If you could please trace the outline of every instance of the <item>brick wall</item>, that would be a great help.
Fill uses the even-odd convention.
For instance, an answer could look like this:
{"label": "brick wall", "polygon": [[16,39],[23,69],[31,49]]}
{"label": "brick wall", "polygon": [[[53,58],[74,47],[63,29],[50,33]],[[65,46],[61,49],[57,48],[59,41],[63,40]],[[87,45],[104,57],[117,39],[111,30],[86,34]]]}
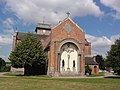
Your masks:
{"label": "brick wall", "polygon": [[[55,65],[57,65],[57,61],[56,59],[58,58],[57,51],[60,45],[60,43],[55,44],[57,43],[54,42],[60,42],[65,39],[70,38],[74,39],[75,40],[79,43],[79,46],[81,50],[82,54],[81,53],[80,66],[80,72],[83,72],[84,70],[84,62],[85,64],[84,57],[86,53],[87,55],[91,54],[91,48],[89,46],[85,46],[85,35],[84,31],[80,28],[69,18],[67,19],[51,30],[51,34],[50,41],[51,39],[50,54],[50,65],[53,69],[53,71],[56,71],[57,66]],[[68,23],[72,26],[72,30],[68,33],[65,29],[65,25]]]}

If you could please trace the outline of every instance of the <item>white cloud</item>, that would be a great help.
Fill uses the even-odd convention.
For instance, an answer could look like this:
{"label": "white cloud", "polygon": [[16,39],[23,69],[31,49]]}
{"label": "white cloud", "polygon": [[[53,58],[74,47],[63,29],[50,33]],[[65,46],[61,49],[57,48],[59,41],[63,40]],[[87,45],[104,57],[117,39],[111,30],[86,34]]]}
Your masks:
{"label": "white cloud", "polygon": [[92,55],[97,55],[95,54],[103,55],[105,58],[105,56],[107,53],[107,51],[109,51],[112,44],[114,44],[115,40],[119,38],[120,38],[120,35],[114,35],[109,38],[105,37],[107,36],[97,37],[93,36],[88,34],[86,34],[86,37],[89,42],[91,42],[92,50]]}
{"label": "white cloud", "polygon": [[7,18],[6,20],[2,22],[3,27],[4,29],[2,34],[0,34],[0,45],[5,45],[10,44],[8,45],[12,44],[12,35],[14,32],[13,26],[15,23],[14,19],[12,18]]}
{"label": "white cloud", "polygon": [[7,18],[4,22],[3,20],[3,24],[6,26],[4,27],[11,28],[12,25],[14,25],[14,21],[13,18]]}
{"label": "white cloud", "polygon": [[11,44],[12,44],[12,35],[7,35],[9,34],[5,35],[0,35],[0,45]]}
{"label": "white cloud", "polygon": [[0,41],[2,41],[2,37],[0,35]]}
{"label": "white cloud", "polygon": [[15,20],[12,18],[7,18],[6,20],[2,22],[4,28],[5,28],[4,32],[6,33],[13,34],[14,32],[13,25],[15,24]]}
{"label": "white cloud", "polygon": [[112,36],[111,36],[110,40],[114,42],[119,38],[120,38],[120,35],[114,35]]}
{"label": "white cloud", "polygon": [[[15,23],[14,19],[12,18],[7,18],[6,20],[2,22],[3,29],[3,33],[1,34],[0,35],[0,45],[7,45],[7,44],[10,45],[11,44],[12,46],[12,36],[14,32],[13,26]],[[1,47],[2,47],[3,46],[1,46]]]}
{"label": "white cloud", "polygon": [[100,0],[101,3],[106,6],[112,9],[113,10],[114,10],[117,12],[114,14],[111,15],[117,19],[120,19],[120,0]]}
{"label": "white cloud", "polygon": [[96,4],[93,0],[5,0],[6,2],[6,7],[9,11],[14,12],[16,16],[20,18],[20,19],[28,22],[32,22],[36,23],[41,22],[43,21],[43,17],[46,17],[45,22],[54,23],[55,23],[65,18],[66,16],[66,14],[65,13],[69,11],[70,12],[72,17],[77,16],[85,16],[87,15],[100,16],[104,14]]}

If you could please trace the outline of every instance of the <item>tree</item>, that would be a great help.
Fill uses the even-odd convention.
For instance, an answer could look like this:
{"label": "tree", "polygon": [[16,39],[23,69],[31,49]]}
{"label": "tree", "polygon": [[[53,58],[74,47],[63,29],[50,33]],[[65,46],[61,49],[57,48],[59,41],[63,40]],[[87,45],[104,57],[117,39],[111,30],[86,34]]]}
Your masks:
{"label": "tree", "polygon": [[44,64],[45,66],[46,60],[45,54],[42,47],[41,42],[35,35],[28,33],[30,34],[28,34],[19,42],[14,50],[14,51],[11,52],[9,58],[9,59],[11,62],[12,66],[16,68],[20,68],[24,67],[24,75],[27,75],[36,74],[34,73],[37,69],[37,74],[40,74],[36,66],[42,67],[38,69],[40,69],[41,72]]}
{"label": "tree", "polygon": [[105,66],[103,57],[101,56],[103,55],[96,55],[96,61],[99,65],[99,69],[104,70],[105,70]]}
{"label": "tree", "polygon": [[118,74],[120,75],[120,38],[116,40],[115,43],[116,44],[111,45],[111,47],[110,51],[108,51],[106,59],[106,67],[112,67],[113,71]]}
{"label": "tree", "polygon": [[3,72],[5,70],[6,64],[4,60],[0,57],[0,72]]}

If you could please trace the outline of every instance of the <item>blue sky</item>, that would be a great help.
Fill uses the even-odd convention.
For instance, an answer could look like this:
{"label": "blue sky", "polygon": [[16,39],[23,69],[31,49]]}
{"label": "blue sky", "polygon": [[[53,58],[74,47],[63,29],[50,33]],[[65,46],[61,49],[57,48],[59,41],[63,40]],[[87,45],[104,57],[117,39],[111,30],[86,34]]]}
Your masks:
{"label": "blue sky", "polygon": [[53,26],[58,24],[58,22],[66,18],[66,12],[71,12],[70,16],[74,22],[78,24],[84,30],[86,34],[86,38],[91,42],[92,46],[92,55],[94,55],[99,54],[104,56],[105,57],[107,52],[110,48],[111,45],[115,43],[113,42],[120,37],[120,0],[43,0],[0,0],[0,48],[0,57],[4,58],[7,62],[8,61],[8,57],[12,49],[12,38],[13,34],[15,31],[24,32],[34,32],[36,24],[39,23],[43,22],[43,17],[45,23],[49,23],[53,25]]}

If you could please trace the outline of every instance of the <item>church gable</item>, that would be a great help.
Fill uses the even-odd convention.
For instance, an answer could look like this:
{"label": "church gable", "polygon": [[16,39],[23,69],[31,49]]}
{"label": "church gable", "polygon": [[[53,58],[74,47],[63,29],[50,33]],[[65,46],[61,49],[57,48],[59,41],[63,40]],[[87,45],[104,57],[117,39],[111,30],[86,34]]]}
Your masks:
{"label": "church gable", "polygon": [[69,17],[63,21],[52,29],[51,34],[52,39],[58,40],[62,40],[66,38],[75,38],[73,39],[84,41],[85,39],[85,35],[83,30],[78,26],[77,27],[77,23],[76,25]]}
{"label": "church gable", "polygon": [[[52,70],[55,71],[59,71],[63,74],[67,72],[68,70],[71,73],[76,73],[80,72],[82,74],[84,73],[84,69],[83,71],[84,65],[84,61],[83,63],[84,57],[84,53],[81,52],[84,52],[85,48],[85,34],[81,28],[79,27],[68,17],[69,18],[67,18],[58,25],[55,27],[51,29],[50,40],[50,63],[51,61],[50,65]],[[59,69],[58,67],[59,65]]]}

